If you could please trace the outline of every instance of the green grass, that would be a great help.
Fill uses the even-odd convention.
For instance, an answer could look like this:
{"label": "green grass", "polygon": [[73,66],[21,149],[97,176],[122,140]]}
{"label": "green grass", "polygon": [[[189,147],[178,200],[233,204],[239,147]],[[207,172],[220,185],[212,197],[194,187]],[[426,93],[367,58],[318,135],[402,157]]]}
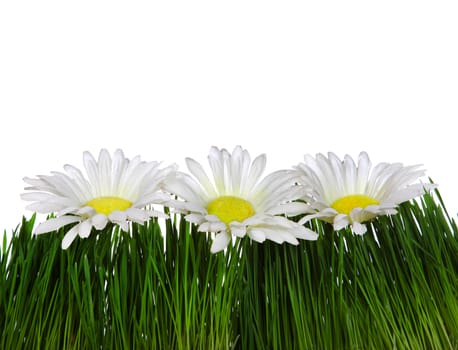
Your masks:
{"label": "green grass", "polygon": [[34,219],[25,220],[2,250],[0,257],[0,349],[9,349],[333,349],[458,349],[458,227],[447,215],[437,193],[435,197],[425,195],[420,201],[402,204],[399,215],[375,219],[364,236],[354,236],[347,229],[335,233],[330,225],[315,221],[310,224],[321,235],[317,242],[303,241],[297,246],[253,243],[247,239],[239,240],[224,253],[210,254],[211,238],[177,216],[163,222],[152,220],[144,225],[134,224],[128,233],[111,226],[98,233],[94,231],[88,239],[77,239],[68,250],[62,250],[60,245],[67,228],[48,234],[33,236]]}
{"label": "green grass", "polygon": [[303,242],[297,247],[275,245],[269,242],[262,245],[253,244],[245,250],[247,257],[247,284],[241,306],[242,313],[252,316],[244,321],[241,330],[242,349],[276,349],[289,348],[314,349],[458,349],[458,246],[457,227],[446,215],[442,208],[429,196],[425,196],[421,204],[408,203],[401,206],[399,215],[380,218],[373,222],[367,234],[361,237],[352,235],[348,230],[333,232],[330,226],[316,222],[312,224],[321,236],[317,242]]}

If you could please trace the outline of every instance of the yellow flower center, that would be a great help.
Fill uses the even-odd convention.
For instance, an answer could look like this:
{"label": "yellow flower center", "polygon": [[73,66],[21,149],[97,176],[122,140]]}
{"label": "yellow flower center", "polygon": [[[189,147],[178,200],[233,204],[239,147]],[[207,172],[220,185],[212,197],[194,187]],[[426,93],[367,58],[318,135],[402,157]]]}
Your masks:
{"label": "yellow flower center", "polygon": [[338,199],[331,204],[331,207],[340,213],[348,215],[355,208],[364,208],[370,205],[378,205],[379,201],[371,197],[358,194],[353,195],[349,195]]}
{"label": "yellow flower center", "polygon": [[86,203],[87,206],[94,208],[97,213],[102,214],[108,215],[114,211],[123,211],[131,207],[132,202],[118,197],[112,197],[106,196],[108,197],[101,197],[93,199]]}
{"label": "yellow flower center", "polygon": [[242,222],[244,220],[254,215],[255,212],[251,204],[247,201],[243,199],[233,196],[221,196],[208,204],[207,209],[208,213],[216,216],[223,222],[227,224],[234,221]]}

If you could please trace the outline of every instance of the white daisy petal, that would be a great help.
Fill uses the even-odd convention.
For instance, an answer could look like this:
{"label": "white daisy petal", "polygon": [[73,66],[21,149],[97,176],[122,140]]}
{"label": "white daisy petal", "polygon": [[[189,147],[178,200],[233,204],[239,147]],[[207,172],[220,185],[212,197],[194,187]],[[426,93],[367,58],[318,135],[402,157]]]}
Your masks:
{"label": "white daisy petal", "polygon": [[191,173],[199,182],[205,190],[208,196],[212,197],[216,197],[217,195],[215,191],[214,187],[210,180],[206,174],[203,168],[199,163],[194,160],[190,158],[186,158],[186,163],[188,168]]}
{"label": "white daisy petal", "polygon": [[[141,173],[141,168],[142,164],[141,159],[138,155],[131,160],[124,163],[119,181],[119,187],[123,189],[122,196],[126,198],[133,194],[130,192],[135,192],[139,185],[138,180],[142,177],[140,173]],[[129,184],[129,186],[125,185]]]}
{"label": "white daisy petal", "polygon": [[60,211],[64,208],[62,204],[58,203],[48,202],[36,202],[26,206],[26,209],[32,211],[43,214]]}
{"label": "white daisy petal", "polygon": [[131,207],[133,208],[128,208],[125,212],[127,215],[128,219],[129,219],[135,222],[142,223],[150,219],[149,218],[148,212],[145,211],[137,208],[135,208]]}
{"label": "white daisy petal", "polygon": [[200,213],[204,214],[206,211],[205,207],[201,204],[199,203],[195,203],[187,202],[185,206],[185,208],[189,211]]}
{"label": "white daisy petal", "polygon": [[296,231],[294,236],[301,239],[312,240],[317,240],[319,236],[316,232],[311,230],[311,229],[301,226],[299,230],[299,227]]}
{"label": "white daisy petal", "polygon": [[81,221],[81,218],[80,218],[76,216],[60,216],[62,217],[48,219],[48,220],[38,225],[34,232],[34,234],[39,234],[46,233],[57,230],[62,227],[71,223],[73,223]]}
{"label": "white daisy petal", "polygon": [[225,188],[225,178],[224,161],[223,152],[218,150],[216,147],[212,147],[209,154],[208,158],[215,182],[216,189],[219,194],[224,194]]}
{"label": "white daisy petal", "polygon": [[48,176],[45,180],[49,187],[44,187],[48,192],[52,193],[61,198],[65,198],[75,204],[80,204],[85,202],[85,196],[84,191],[80,189],[80,184],[76,181],[67,175],[63,173],[57,172],[52,172],[53,176]]}
{"label": "white daisy petal", "polygon": [[266,166],[266,156],[267,155],[263,154],[259,156],[253,161],[253,162],[247,179],[245,184],[245,188],[242,189],[242,193],[246,193],[246,191],[251,189],[255,187],[255,186],[258,182],[264,171]]}
{"label": "white daisy petal", "polygon": [[124,231],[127,232],[129,229],[129,223],[126,221],[122,221],[124,222],[117,222],[118,226]]}
{"label": "white daisy petal", "polygon": [[102,195],[109,195],[112,191],[111,185],[112,165],[112,161],[110,155],[106,149],[102,149],[99,154],[98,163],[98,170],[99,178],[103,179],[104,181],[100,183],[101,187],[100,189]]}
{"label": "white daisy petal", "polygon": [[45,201],[49,199],[54,197],[54,195],[49,193],[39,192],[31,192],[27,193],[21,194],[21,199],[27,201]]}
{"label": "white daisy petal", "polygon": [[395,209],[391,208],[386,208],[388,209],[381,209],[383,210],[383,214],[386,215],[395,215],[399,212]]}
{"label": "white daisy petal", "polygon": [[64,165],[64,168],[67,173],[77,184],[81,192],[81,197],[87,199],[87,198],[91,198],[93,196],[90,183],[84,178],[84,176],[81,171],[77,168],[71,165],[66,164],[68,165]]}
{"label": "white daisy petal", "polygon": [[[251,157],[248,152],[249,151],[243,150],[241,159],[240,168],[240,186],[239,190],[241,195],[242,195],[246,194],[247,184],[248,181],[250,177],[251,163]],[[253,162],[253,169],[255,165],[255,162]],[[250,186],[249,182],[247,186]]]}
{"label": "white daisy petal", "polygon": [[192,178],[185,174],[178,173],[176,177],[170,178],[166,180],[165,186],[166,190],[182,198],[189,202],[202,202],[204,198],[208,197],[199,185]]}
{"label": "white daisy petal", "polygon": [[101,230],[105,228],[108,222],[108,219],[106,215],[102,214],[96,214],[91,218],[93,226],[98,230]]}
{"label": "white daisy petal", "polygon": [[95,159],[91,153],[87,151],[83,153],[83,160],[86,171],[88,175],[90,186],[91,184],[92,191],[92,195],[95,197],[100,197],[101,193],[99,185],[99,180],[97,163]]}
{"label": "white daisy petal", "polygon": [[77,236],[78,234],[79,229],[79,225],[76,225],[70,229],[65,235],[62,241],[62,249],[64,249],[64,250],[68,248]]}
{"label": "white daisy petal", "polygon": [[112,184],[113,188],[119,188],[119,184],[122,177],[123,172],[125,168],[127,160],[125,158],[122,150],[118,149],[114,152],[112,163],[112,167],[111,171],[112,177]]}
{"label": "white daisy petal", "polygon": [[138,208],[143,207],[152,203],[161,204],[165,204],[169,201],[171,200],[170,195],[169,195],[165,193],[155,192],[145,196],[141,196],[140,200],[136,201],[132,206]]}
{"label": "white daisy petal", "polygon": [[76,213],[78,213],[79,209],[78,207],[67,207],[63,209],[62,210],[57,212],[56,215],[58,217],[63,216],[69,214],[71,214],[80,215]]}
{"label": "white daisy petal", "polygon": [[[306,228],[301,224],[291,221],[284,217],[276,217],[272,218],[268,217],[264,220],[264,224],[259,225],[262,227],[269,227],[274,230],[277,230],[295,238],[310,240],[315,240],[318,238],[318,234],[310,229]],[[293,239],[291,242],[296,242]],[[289,242],[286,238],[285,241]],[[266,237],[270,239],[268,235]],[[297,244],[293,243],[291,244]]]}
{"label": "white daisy petal", "polygon": [[358,159],[358,166],[356,170],[357,174],[357,176],[355,186],[355,192],[353,193],[365,193],[367,185],[369,174],[371,167],[371,163],[369,158],[366,152],[361,152]]}
{"label": "white daisy petal", "polygon": [[82,222],[78,225],[79,227],[78,233],[81,238],[86,238],[90,235],[92,227],[91,221],[89,220],[87,220]]}
{"label": "white daisy petal", "polygon": [[200,225],[204,220],[204,217],[200,214],[196,214],[192,213],[194,214],[189,214],[185,216],[185,219],[189,222]]}
{"label": "white daisy petal", "polygon": [[77,215],[84,216],[91,216],[95,214],[95,209],[89,206],[85,206],[80,208],[76,211]]}
{"label": "white daisy petal", "polygon": [[112,212],[108,215],[109,220],[115,222],[122,222],[127,220],[127,213],[124,211],[116,210]]}
{"label": "white daisy petal", "polygon": [[318,216],[318,214],[310,214],[312,215],[307,215],[302,218],[297,222],[302,225],[308,222],[313,219],[317,218]]}
{"label": "white daisy petal", "polygon": [[249,156],[248,152],[244,151],[240,146],[236,146],[233,151],[231,155],[228,163],[230,166],[229,170],[231,175],[230,177],[231,183],[231,191],[239,193],[241,192],[242,184],[247,176],[244,171],[245,170],[244,165],[246,163],[246,159],[250,160],[250,156]]}
{"label": "white daisy petal", "polygon": [[348,194],[355,193],[356,193],[357,189],[358,182],[357,179],[357,170],[354,162],[352,158],[348,155],[346,155],[343,162],[342,167],[342,173],[344,177],[344,182],[346,185],[346,190],[350,193]]}
{"label": "white daisy petal", "polygon": [[27,187],[24,189],[28,190],[31,190],[42,187],[44,184],[42,180],[40,179],[35,179],[28,177],[24,177],[23,180],[26,183],[30,185],[32,185],[32,187]]}
{"label": "white daisy petal", "polygon": [[292,233],[287,230],[282,231],[281,228],[276,228],[272,229],[264,229],[264,233],[266,236],[266,238],[270,240],[279,244],[286,242],[294,245],[298,245],[300,243],[299,242]]}
{"label": "white daisy petal", "polygon": [[384,201],[396,203],[401,203],[422,195],[427,192],[437,187],[437,185],[433,184],[414,184],[396,192],[390,194]]}
{"label": "white daisy petal", "polygon": [[348,226],[350,223],[349,217],[347,215],[339,214],[334,217],[334,221],[333,226],[336,231],[340,230]]}
{"label": "white daisy petal", "polygon": [[182,213],[191,212],[196,212],[201,214],[205,214],[206,213],[206,209],[201,204],[194,202],[184,202],[176,200],[169,200],[165,205],[170,208],[174,209],[174,210]]}
{"label": "white daisy petal", "polygon": [[354,208],[350,213],[348,216],[350,219],[350,223],[357,222],[363,222],[368,221],[374,218],[379,215],[383,215],[385,214],[382,210],[381,211],[379,206],[377,209],[377,206],[371,206],[373,207],[368,210],[365,209],[368,207],[364,208]]}
{"label": "white daisy petal", "polygon": [[295,245],[299,244],[297,238],[302,238],[314,240],[318,238],[316,233],[309,237],[307,230],[302,226],[296,223],[290,221],[283,217],[274,217],[266,216],[263,223],[249,228],[249,235],[261,239],[264,237],[279,244],[286,242]]}
{"label": "white daisy petal", "polygon": [[217,234],[214,239],[212,243],[211,250],[212,253],[216,253],[225,249],[228,245],[231,239],[231,235],[226,232],[222,232],[218,234]]}
{"label": "white daisy petal", "polygon": [[246,234],[246,226],[242,224],[237,222],[234,222],[230,224],[230,230],[232,234],[238,237],[244,237]]}
{"label": "white daisy petal", "polygon": [[216,223],[221,222],[220,218],[218,216],[214,215],[206,215],[204,216],[206,221]]}
{"label": "white daisy petal", "polygon": [[357,235],[363,235],[365,232],[366,234],[367,229],[366,225],[362,224],[358,222],[354,222],[351,226],[352,232],[356,234]]}
{"label": "white daisy petal", "polygon": [[221,222],[203,222],[198,228],[199,231],[204,232],[216,232],[225,231],[227,228],[226,224],[225,224]]}
{"label": "white daisy petal", "polygon": [[266,236],[264,231],[262,228],[254,227],[249,227],[247,230],[247,235],[253,240],[260,243],[264,242],[266,240]]}
{"label": "white daisy petal", "polygon": [[257,226],[265,224],[270,220],[270,224],[274,224],[273,220],[274,220],[281,217],[278,217],[264,213],[258,213],[244,220],[241,224],[245,225],[246,226]]}
{"label": "white daisy petal", "polygon": [[272,209],[268,210],[268,213],[272,215],[279,215],[283,214],[289,216],[294,216],[299,215],[305,213],[309,209],[309,205],[306,204],[301,202],[291,202],[289,203],[281,204]]}
{"label": "white daisy petal", "polygon": [[328,222],[333,223],[334,219],[338,213],[337,211],[336,211],[332,208],[325,208],[324,210],[318,211],[313,214],[307,215],[298,222],[301,224],[303,224],[311,220],[311,219],[318,218],[321,220]]}

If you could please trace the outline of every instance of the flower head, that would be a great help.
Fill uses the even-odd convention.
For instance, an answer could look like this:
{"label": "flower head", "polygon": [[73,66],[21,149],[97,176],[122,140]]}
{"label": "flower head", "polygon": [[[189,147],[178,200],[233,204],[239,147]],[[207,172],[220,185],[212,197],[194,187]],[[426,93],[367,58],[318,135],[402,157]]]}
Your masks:
{"label": "flower head", "polygon": [[305,155],[305,162],[299,164],[296,168],[300,175],[300,183],[312,189],[310,195],[305,198],[310,204],[309,210],[312,214],[304,217],[300,222],[305,222],[313,218],[318,218],[333,224],[336,231],[349,225],[355,234],[364,234],[368,228],[362,223],[378,216],[383,215],[396,214],[397,205],[421,195],[426,191],[433,188],[437,185],[418,183],[412,184],[425,174],[418,165],[412,166],[404,166],[399,163],[380,163],[371,170],[371,163],[368,156],[365,152],[360,152],[357,166],[351,157],[346,155],[342,162],[334,153],[328,153],[328,158],[320,153],[314,158],[309,155]]}
{"label": "flower head", "polygon": [[84,152],[83,158],[88,178],[86,178],[79,169],[71,165],[65,165],[64,169],[66,173],[54,172],[50,176],[42,175],[35,179],[27,178],[23,180],[32,187],[26,187],[30,192],[21,195],[22,199],[35,202],[26,208],[44,214],[55,213],[56,217],[43,222],[36,228],[35,233],[39,234],[52,231],[71,223],[78,223],[66,233],[61,245],[64,249],[68,248],[75,238],[79,236],[83,238],[88,237],[93,227],[101,231],[109,221],[119,225],[123,230],[127,230],[129,221],[143,223],[152,216],[165,215],[150,208],[151,204],[162,204],[169,200],[170,196],[160,191],[164,178],[175,170],[175,166],[170,166],[160,170],[158,162],[143,162],[138,156],[130,160],[126,158],[121,150],[116,150],[112,159],[107,150],[101,149],[97,162],[89,152]]}
{"label": "flower head", "polygon": [[266,164],[266,155],[260,155],[252,162],[248,152],[237,145],[232,153],[212,147],[208,158],[213,176],[213,183],[209,178],[201,165],[191,158],[186,158],[187,166],[193,177],[179,172],[175,178],[171,178],[166,182],[168,190],[185,201],[175,201],[171,206],[188,213],[184,219],[198,225],[198,230],[202,232],[212,232],[216,233],[211,249],[212,253],[223,250],[231,240],[232,235],[239,237],[247,235],[253,240],[262,242],[267,239],[280,243],[287,242],[293,244],[298,244],[297,238],[314,240],[318,237],[316,233],[280,215],[297,215],[304,212],[304,203],[294,202],[304,194],[303,186],[296,186],[297,174],[293,171],[277,171],[260,180]]}

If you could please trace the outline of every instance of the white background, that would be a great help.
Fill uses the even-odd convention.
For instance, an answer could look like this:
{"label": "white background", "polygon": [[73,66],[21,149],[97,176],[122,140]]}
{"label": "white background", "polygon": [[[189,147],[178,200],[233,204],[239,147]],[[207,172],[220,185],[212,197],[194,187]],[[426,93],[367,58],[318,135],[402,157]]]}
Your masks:
{"label": "white background", "polygon": [[103,146],[112,152],[120,146],[129,158],[139,154],[146,160],[162,160],[167,164],[175,162],[185,171],[183,157],[190,156],[204,163],[211,144],[231,149],[239,143],[254,156],[267,153],[269,171],[292,166],[303,160],[303,154],[332,151],[343,157],[347,152],[356,158],[360,150],[366,150],[374,163],[385,161],[424,165],[429,175],[437,182],[451,214],[455,217],[458,210],[456,118],[458,113],[458,8],[455,1],[349,1],[318,1],[315,5],[285,1],[165,2],[161,4],[93,0],[44,2],[2,1],[0,5],[0,195],[0,228],[9,231],[19,223],[22,215],[30,216],[19,197],[24,187],[22,177],[60,171],[65,163],[81,166],[82,151],[87,150],[97,154]]}

